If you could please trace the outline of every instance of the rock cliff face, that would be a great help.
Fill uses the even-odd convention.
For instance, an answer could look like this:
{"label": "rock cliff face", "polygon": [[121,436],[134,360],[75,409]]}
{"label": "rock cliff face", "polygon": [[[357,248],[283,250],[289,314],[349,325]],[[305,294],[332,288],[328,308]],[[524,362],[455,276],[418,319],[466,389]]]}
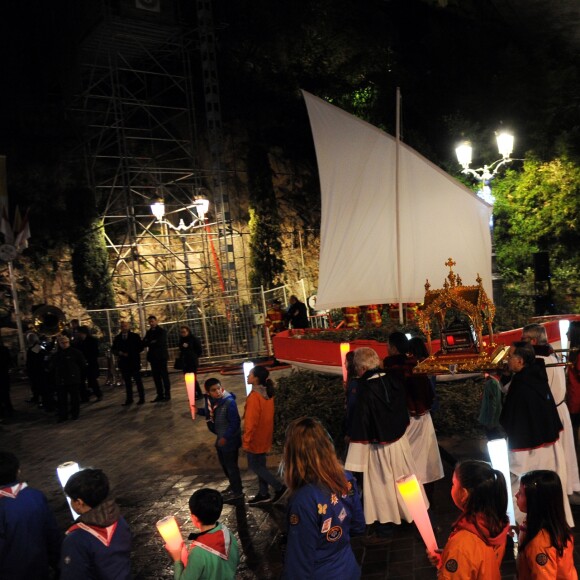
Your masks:
{"label": "rock cliff face", "polygon": [[[280,150],[272,150],[269,157],[272,173],[272,179],[282,225],[281,230],[282,257],[286,265],[282,282],[288,286],[288,292],[302,296],[303,292],[300,280],[304,279],[304,290],[308,296],[315,292],[318,278],[319,241],[320,219],[320,195],[318,177],[311,168],[299,165],[285,158]],[[248,288],[248,263],[250,254],[249,243],[250,234],[248,226],[249,218],[249,193],[245,169],[242,165],[236,173],[235,178],[230,178],[228,183],[234,230],[241,234],[234,240],[238,281],[241,288]]]}

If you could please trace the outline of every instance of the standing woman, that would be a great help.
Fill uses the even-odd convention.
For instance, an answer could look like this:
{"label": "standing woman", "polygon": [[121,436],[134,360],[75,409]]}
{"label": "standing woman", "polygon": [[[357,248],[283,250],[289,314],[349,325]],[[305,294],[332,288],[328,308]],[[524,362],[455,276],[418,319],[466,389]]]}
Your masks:
{"label": "standing woman", "polygon": [[288,524],[288,537],[283,576],[285,580],[301,580],[305,578],[337,578],[348,580],[360,578],[361,572],[353,553],[350,543],[351,532],[363,534],[366,526],[356,482],[352,474],[344,471],[337,458],[332,440],[320,422],[314,418],[304,417],[291,422],[286,432],[284,452],[284,477],[291,494],[287,510]]}
{"label": "standing woman", "polygon": [[[180,326],[179,350],[183,373],[197,373],[199,362],[199,358],[202,353],[202,346],[200,341],[196,336],[192,334],[190,328],[186,326]],[[202,399],[203,395],[196,374],[195,387],[195,395],[196,399]]]}
{"label": "standing woman", "polygon": [[[244,432],[242,442],[242,447],[247,453],[249,468],[258,476],[259,486],[259,493],[247,503],[251,506],[276,502],[286,493],[286,486],[270,473],[266,465],[266,455],[271,449],[273,438],[274,412],[274,385],[269,376],[269,372],[265,367],[257,366],[250,371],[247,382],[252,385],[252,390],[248,396],[245,407],[244,420]],[[273,501],[269,493],[269,485],[275,490]]]}
{"label": "standing woman", "polygon": [[[571,351],[568,359],[570,364],[567,368],[567,402],[572,422],[575,444],[577,444],[578,432],[578,428],[580,425],[580,354],[578,350]],[[571,321],[567,334],[570,349],[580,349],[580,321]]]}

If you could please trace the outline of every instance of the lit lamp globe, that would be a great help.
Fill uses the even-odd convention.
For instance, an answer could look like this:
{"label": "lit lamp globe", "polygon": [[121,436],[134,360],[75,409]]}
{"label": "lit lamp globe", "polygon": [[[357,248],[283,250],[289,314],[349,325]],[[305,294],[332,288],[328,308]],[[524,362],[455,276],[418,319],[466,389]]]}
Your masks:
{"label": "lit lamp globe", "polygon": [[459,164],[465,169],[469,168],[472,161],[472,155],[473,149],[469,141],[463,141],[455,150],[456,154]]}
{"label": "lit lamp globe", "polygon": [[204,221],[207,213],[209,209],[209,204],[210,204],[209,200],[202,198],[194,200],[193,207],[195,207],[198,216],[200,220]]}
{"label": "lit lamp globe", "polygon": [[504,131],[496,135],[498,150],[503,159],[509,159],[513,150],[514,140],[514,136],[509,133]]}
{"label": "lit lamp globe", "polygon": [[162,220],[165,214],[165,205],[163,199],[158,198],[150,206],[152,213],[158,221]]}

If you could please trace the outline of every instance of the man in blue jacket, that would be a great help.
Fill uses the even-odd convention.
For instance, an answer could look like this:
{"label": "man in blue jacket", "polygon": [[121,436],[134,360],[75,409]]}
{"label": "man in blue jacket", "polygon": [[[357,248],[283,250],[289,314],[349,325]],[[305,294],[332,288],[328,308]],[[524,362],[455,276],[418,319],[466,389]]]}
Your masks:
{"label": "man in blue jacket", "polygon": [[58,529],[55,519],[42,492],[27,486],[25,482],[20,481],[19,461],[15,455],[9,452],[0,452],[0,580],[48,580],[50,568],[57,570],[62,535]]}
{"label": "man in blue jacket", "polygon": [[70,499],[72,507],[80,516],[68,530],[62,546],[61,557],[61,580],[98,580],[127,580],[131,578],[130,554],[131,550],[131,534],[127,523],[120,513],[119,507],[109,495],[109,483],[105,474],[100,469],[86,469],[72,475],[65,486],[65,492]]}

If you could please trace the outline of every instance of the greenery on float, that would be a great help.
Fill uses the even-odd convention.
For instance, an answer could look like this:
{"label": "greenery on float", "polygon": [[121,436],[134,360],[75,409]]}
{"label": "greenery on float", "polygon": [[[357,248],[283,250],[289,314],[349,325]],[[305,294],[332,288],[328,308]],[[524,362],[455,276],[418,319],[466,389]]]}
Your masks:
{"label": "greenery on float", "polygon": [[296,371],[288,375],[281,377],[277,380],[274,428],[274,443],[281,448],[284,444],[286,428],[291,421],[299,417],[310,416],[318,418],[323,424],[333,439],[338,451],[343,449],[345,406],[344,393],[342,377],[307,371]]}
{"label": "greenery on float", "polygon": [[[320,420],[334,440],[338,454],[343,453],[344,447],[345,394],[342,377],[307,371],[296,371],[277,380],[274,442],[279,451],[284,445],[286,427],[292,420],[305,416],[313,416]],[[436,388],[438,402],[432,413],[434,424],[438,436],[452,437],[456,436],[479,437],[483,435],[483,427],[477,422],[482,399],[483,379],[467,379],[446,383],[439,383]]]}

